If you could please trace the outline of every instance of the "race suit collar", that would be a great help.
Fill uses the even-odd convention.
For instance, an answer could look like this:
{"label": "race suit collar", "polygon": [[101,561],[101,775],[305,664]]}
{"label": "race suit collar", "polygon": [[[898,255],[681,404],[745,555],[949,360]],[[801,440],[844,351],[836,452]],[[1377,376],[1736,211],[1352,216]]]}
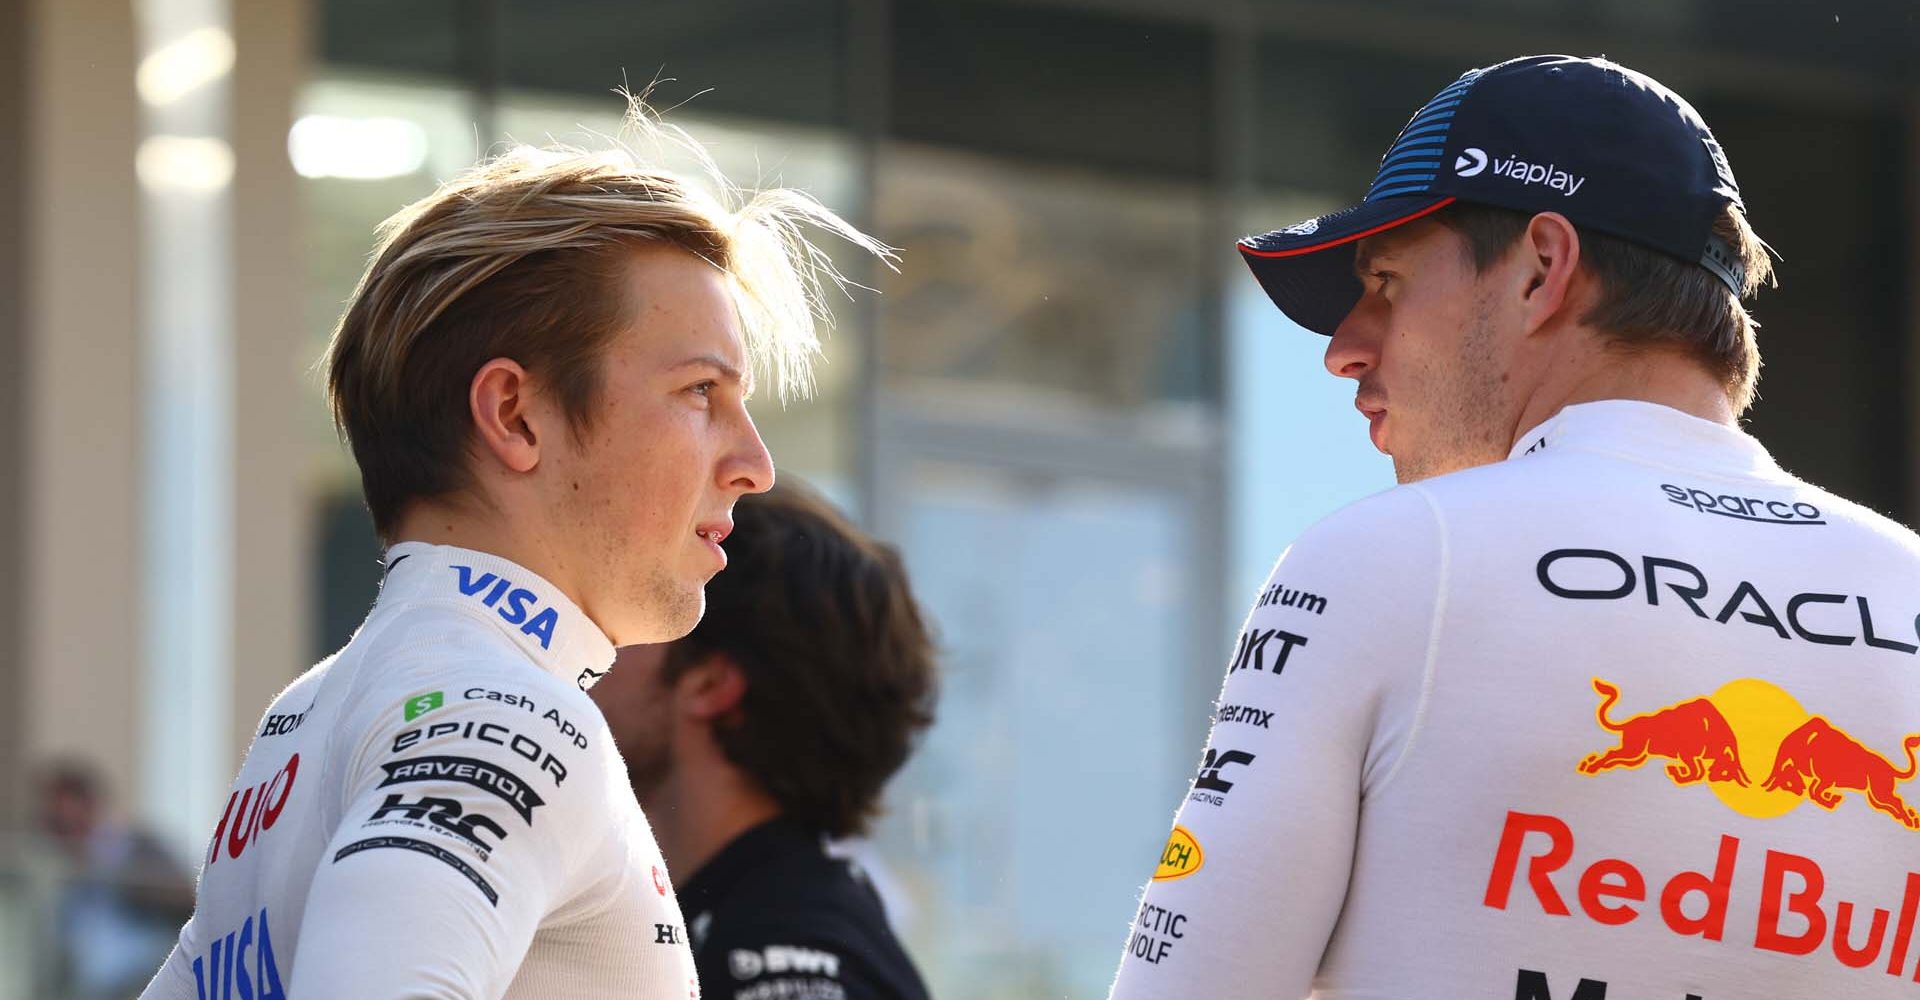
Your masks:
{"label": "race suit collar", "polygon": [[377,605],[433,601],[457,607],[508,637],[541,668],[585,690],[610,668],[615,648],[599,627],[558,589],[528,569],[499,556],[462,548],[411,541],[390,546],[385,555],[386,572]]}
{"label": "race suit collar", "polygon": [[1759,441],[1739,428],[1696,417],[1671,407],[1636,400],[1602,400],[1568,406],[1519,437],[1507,456],[1512,460],[1541,451],[1572,449],[1604,453],[1695,469],[1733,473],[1778,473],[1779,467]]}

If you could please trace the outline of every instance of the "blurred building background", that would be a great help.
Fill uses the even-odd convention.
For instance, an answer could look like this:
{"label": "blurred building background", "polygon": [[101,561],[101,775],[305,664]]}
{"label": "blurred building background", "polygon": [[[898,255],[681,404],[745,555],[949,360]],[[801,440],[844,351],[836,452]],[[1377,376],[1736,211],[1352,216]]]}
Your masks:
{"label": "blurred building background", "polygon": [[1751,424],[1789,468],[1910,523],[1920,518],[1920,31],[1911,0],[340,0],[6,0],[0,13],[0,560],[0,829],[0,952],[0,997],[58,995],[48,983],[138,935],[61,928],[62,876],[93,863],[36,835],[61,808],[45,780],[54,760],[93,768],[118,842],[143,829],[183,861],[199,853],[259,712],[276,689],[348,637],[372,598],[378,557],[350,463],[327,425],[313,363],[364,261],[376,222],[505,139],[585,141],[618,125],[616,86],[648,84],[740,183],[801,185],[904,252],[900,273],[855,272],[882,293],[841,303],[818,399],[756,413],[782,469],[809,477],[904,551],[947,651],[940,723],[891,793],[891,812],[874,843],[910,947],[945,1000],[1100,995],[1117,961],[1132,906],[1196,760],[1232,632],[1269,565],[1297,531],[1334,507],[1392,483],[1341,383],[1318,368],[1323,343],[1277,316],[1235,259],[1232,240],[1354,201],[1404,118],[1463,69],[1530,52],[1604,53],[1663,79],[1697,104],[1731,155],[1757,228],[1781,254],[1781,286],[1758,301],[1767,369]]}

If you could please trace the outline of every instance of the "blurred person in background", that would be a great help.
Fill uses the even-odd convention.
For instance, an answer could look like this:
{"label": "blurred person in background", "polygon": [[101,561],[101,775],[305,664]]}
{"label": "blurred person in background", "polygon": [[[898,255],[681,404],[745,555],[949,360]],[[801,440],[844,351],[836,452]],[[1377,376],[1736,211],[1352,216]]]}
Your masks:
{"label": "blurred person in background", "polygon": [[390,218],[328,349],[326,382],[337,426],[351,447],[376,529],[388,549],[379,601],[349,644],[291,684],[267,710],[209,844],[195,913],[146,995],[152,998],[689,998],[698,988],[678,906],[652,833],[634,801],[605,723],[584,692],[612,663],[615,645],[674,640],[700,619],[705,582],[723,567],[734,501],[773,485],[771,460],[744,405],[757,372],[783,395],[804,385],[816,350],[813,291],[836,276],[800,234],[811,225],[880,254],[888,252],[803,194],[772,190],[738,202],[722,177],[686,178],[647,162],[641,146],[673,149],[711,167],[693,140],[654,119],[636,100],[623,142],[601,151],[513,146]]}
{"label": "blurred person in background", "polygon": [[58,996],[75,1000],[121,1000],[136,993],[171,945],[174,933],[193,908],[194,879],[155,836],[117,819],[106,798],[101,777],[93,767],[78,761],[59,761],[46,766],[39,781],[38,827],[55,849],[61,865],[54,906],[53,986]]}
{"label": "blurred person in background", "polygon": [[1239,637],[1200,769],[1138,912],[1112,994],[1116,999],[1349,997],[1907,997],[1916,980],[1920,817],[1911,791],[1920,721],[1920,536],[1788,473],[1738,423],[1753,398],[1760,357],[1744,300],[1771,276],[1768,250],[1750,226],[1727,157],[1692,106],[1653,79],[1606,60],[1539,55],[1465,73],[1406,123],[1360,206],[1243,241],[1241,251],[1274,303],[1301,327],[1328,336],[1327,370],[1357,382],[1356,404],[1403,485],[1344,508],[1305,532],[1282,556]]}
{"label": "blurred person in background", "polygon": [[727,1000],[925,1000],[926,988],[889,927],[880,899],[858,866],[829,854],[824,841],[864,834],[888,779],[904,764],[916,735],[931,723],[936,684],[933,646],[896,550],[861,533],[815,492],[788,479],[768,494],[741,498],[726,546],[730,566],[707,586],[707,614],[688,636],[673,643],[622,648],[614,671],[592,690],[625,760],[630,780],[676,876],[705,996]]}

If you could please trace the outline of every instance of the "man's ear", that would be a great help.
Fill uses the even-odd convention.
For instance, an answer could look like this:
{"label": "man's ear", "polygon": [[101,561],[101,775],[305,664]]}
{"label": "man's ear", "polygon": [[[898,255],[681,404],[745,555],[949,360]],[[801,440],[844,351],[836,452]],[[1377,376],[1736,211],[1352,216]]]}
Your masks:
{"label": "man's ear", "polygon": [[481,366],[470,383],[469,400],[477,447],[512,472],[523,473],[531,471],[539,462],[542,437],[534,396],[536,388],[530,376],[518,363],[506,358],[496,358]]}
{"label": "man's ear", "polygon": [[680,711],[688,716],[703,722],[715,722],[739,709],[747,689],[745,674],[731,658],[723,654],[715,654],[706,657],[683,672],[675,684],[675,701]]}
{"label": "man's ear", "polygon": [[1523,313],[1526,331],[1530,335],[1545,327],[1564,311],[1572,299],[1581,255],[1579,235],[1573,224],[1560,213],[1548,212],[1534,215],[1521,239]]}

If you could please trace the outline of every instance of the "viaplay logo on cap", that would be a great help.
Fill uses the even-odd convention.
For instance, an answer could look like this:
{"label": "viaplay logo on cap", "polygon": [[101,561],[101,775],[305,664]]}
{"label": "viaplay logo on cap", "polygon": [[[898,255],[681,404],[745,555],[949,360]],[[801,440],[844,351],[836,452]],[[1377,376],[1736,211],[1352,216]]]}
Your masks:
{"label": "viaplay logo on cap", "polygon": [[1567,197],[1573,196],[1586,183],[1586,176],[1576,176],[1554,164],[1531,163],[1512,155],[1502,158],[1490,157],[1483,149],[1468,146],[1455,160],[1456,175],[1463,178],[1478,176],[1490,167],[1494,175],[1518,181],[1523,185],[1543,184]]}

